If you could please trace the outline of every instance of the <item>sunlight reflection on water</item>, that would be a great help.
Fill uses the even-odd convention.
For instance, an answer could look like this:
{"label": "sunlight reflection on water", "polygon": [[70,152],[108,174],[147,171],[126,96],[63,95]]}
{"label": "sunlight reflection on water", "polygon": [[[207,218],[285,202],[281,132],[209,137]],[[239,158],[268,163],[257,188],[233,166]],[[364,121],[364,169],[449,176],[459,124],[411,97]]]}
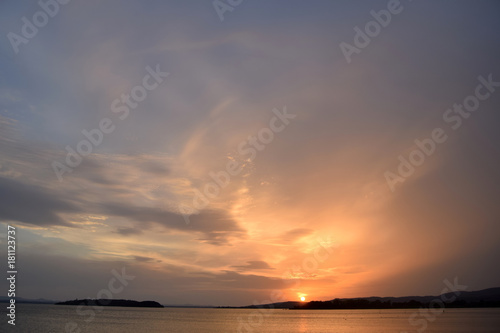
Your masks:
{"label": "sunlight reflection on water", "polygon": [[[250,332],[321,333],[325,332],[346,333],[362,332],[367,333],[385,333],[416,332],[419,327],[410,325],[409,318],[415,310],[274,310],[260,321],[254,320],[253,326],[241,324],[248,323],[247,319],[256,313],[253,309],[193,309],[173,308],[155,309],[106,307],[100,312],[96,312],[91,321],[91,315],[78,315],[74,306],[19,304],[17,307],[15,328],[7,324],[6,319],[0,325],[0,332],[69,332],[64,327],[72,321],[83,332],[149,332],[200,332],[204,333],[235,332]],[[497,333],[500,326],[500,308],[493,309],[446,309],[445,313],[439,314],[433,322],[429,322],[425,333]],[[3,306],[0,314],[4,319],[6,311]]]}

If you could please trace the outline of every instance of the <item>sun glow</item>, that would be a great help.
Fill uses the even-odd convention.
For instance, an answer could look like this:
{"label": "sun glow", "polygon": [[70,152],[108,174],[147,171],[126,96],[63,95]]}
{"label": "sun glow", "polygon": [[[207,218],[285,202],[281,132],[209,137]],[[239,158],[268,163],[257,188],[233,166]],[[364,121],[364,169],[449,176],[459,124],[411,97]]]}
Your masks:
{"label": "sun glow", "polygon": [[304,296],[301,296],[300,299],[303,303],[306,299]]}

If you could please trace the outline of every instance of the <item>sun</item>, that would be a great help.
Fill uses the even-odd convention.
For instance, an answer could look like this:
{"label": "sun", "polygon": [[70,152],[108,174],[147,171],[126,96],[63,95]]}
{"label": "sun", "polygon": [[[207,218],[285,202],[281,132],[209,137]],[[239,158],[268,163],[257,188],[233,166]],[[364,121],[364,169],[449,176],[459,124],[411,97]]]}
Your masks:
{"label": "sun", "polygon": [[306,299],[306,298],[308,295],[304,293],[299,292],[298,291],[297,296],[300,300],[300,301],[304,302]]}

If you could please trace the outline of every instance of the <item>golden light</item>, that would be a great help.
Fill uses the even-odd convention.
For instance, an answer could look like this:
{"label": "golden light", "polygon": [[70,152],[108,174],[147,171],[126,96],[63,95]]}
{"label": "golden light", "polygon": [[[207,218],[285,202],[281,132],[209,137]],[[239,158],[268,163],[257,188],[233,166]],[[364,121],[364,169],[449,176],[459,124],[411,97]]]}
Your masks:
{"label": "golden light", "polygon": [[301,299],[300,300],[303,302],[304,302],[306,298],[303,296],[299,298]]}

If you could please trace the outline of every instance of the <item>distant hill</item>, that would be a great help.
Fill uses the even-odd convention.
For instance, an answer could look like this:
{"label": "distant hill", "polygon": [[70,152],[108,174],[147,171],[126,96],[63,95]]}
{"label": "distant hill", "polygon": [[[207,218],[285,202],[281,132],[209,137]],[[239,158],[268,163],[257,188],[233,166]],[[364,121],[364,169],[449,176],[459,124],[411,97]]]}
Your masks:
{"label": "distant hill", "polygon": [[300,302],[293,301],[258,305],[260,306],[251,305],[237,308],[263,308],[286,309],[388,309],[428,307],[430,302],[437,300],[454,300],[451,302],[443,302],[447,308],[500,307],[500,288],[490,288],[478,291],[461,291],[456,297],[453,292],[447,293],[437,296],[415,296],[393,297],[375,297],[353,298],[339,298],[328,301],[322,301]]}
{"label": "distant hill", "polygon": [[433,301],[435,307],[443,306],[447,308],[466,308],[489,307],[500,307],[500,288],[490,288],[485,290],[475,291],[461,291],[456,295],[452,292],[447,293],[437,296],[417,296],[395,297],[377,297],[342,299],[336,299],[329,301],[314,301],[306,303],[302,303],[290,309],[388,309],[411,308],[430,307]]}
{"label": "distant hill", "polygon": [[57,305],[75,305],[98,306],[107,306],[130,307],[146,307],[163,308],[163,305],[157,302],[153,301],[143,301],[141,302],[133,300],[113,299],[84,299],[80,300],[76,299],[76,300],[54,303]]}
{"label": "distant hill", "polygon": [[[461,291],[456,300],[462,300],[470,302],[487,301],[500,301],[500,288],[491,288],[478,291]],[[441,298],[443,295],[445,299],[448,299],[454,295],[453,291],[439,296],[416,296],[394,297],[372,297],[362,298],[370,301],[374,301],[378,300],[382,302],[390,301],[394,303],[400,303],[412,301],[417,301],[423,303],[428,303],[433,300],[437,298]]]}

